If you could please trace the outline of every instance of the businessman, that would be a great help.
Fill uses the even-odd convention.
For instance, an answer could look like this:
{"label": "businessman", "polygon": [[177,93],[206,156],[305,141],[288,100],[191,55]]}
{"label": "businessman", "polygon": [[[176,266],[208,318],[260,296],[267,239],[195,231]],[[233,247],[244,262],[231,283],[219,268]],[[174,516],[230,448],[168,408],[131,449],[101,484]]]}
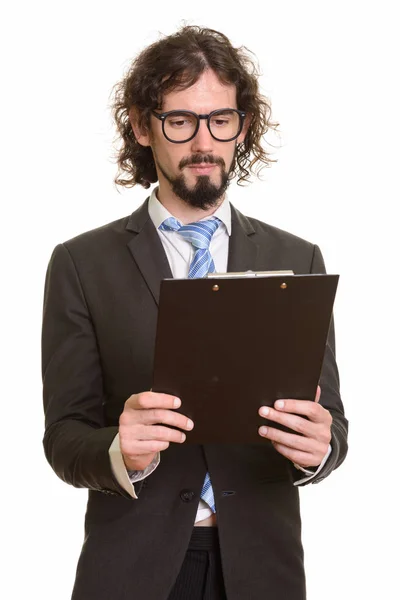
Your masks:
{"label": "businessman", "polygon": [[[302,600],[306,598],[298,487],[321,481],[343,462],[347,451],[347,423],[341,402],[332,324],[328,337],[320,381],[314,397],[304,401],[287,398],[276,402],[273,408],[261,407],[259,414],[269,419],[269,427],[259,427],[260,444],[186,445],[186,433],[196,426],[184,413],[184,399],[150,391],[160,282],[164,277],[197,278],[212,272],[289,269],[297,273],[325,273],[322,256],[318,246],[240,213],[229,203],[227,189],[235,176],[240,183],[272,161],[262,144],[265,133],[273,126],[269,102],[260,94],[257,72],[245,48],[234,48],[226,36],[213,30],[191,26],[163,38],[143,50],[115,89],[114,114],[121,140],[116,181],[121,186],[156,184],[146,200],[133,214],[56,246],[46,276],[43,325],[43,367],[45,422],[44,447],[47,459],[58,476],[68,483],[89,489],[84,541],[72,596],[73,600],[224,600]],[[211,324],[210,341],[218,332],[218,323]],[[288,426],[291,432],[271,426],[271,421]],[[171,344],[184,344],[184,340],[171,339]]]}

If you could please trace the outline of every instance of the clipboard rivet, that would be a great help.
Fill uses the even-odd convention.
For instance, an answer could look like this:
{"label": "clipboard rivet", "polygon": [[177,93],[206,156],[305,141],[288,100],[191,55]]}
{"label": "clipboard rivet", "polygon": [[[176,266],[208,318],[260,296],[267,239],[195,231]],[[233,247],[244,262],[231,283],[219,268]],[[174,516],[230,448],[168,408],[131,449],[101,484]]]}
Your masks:
{"label": "clipboard rivet", "polygon": [[287,288],[287,284],[286,283],[282,283],[280,286],[281,289],[285,289]]}
{"label": "clipboard rivet", "polygon": [[213,292],[219,291],[219,285],[215,285],[212,287],[212,291],[215,291]]}

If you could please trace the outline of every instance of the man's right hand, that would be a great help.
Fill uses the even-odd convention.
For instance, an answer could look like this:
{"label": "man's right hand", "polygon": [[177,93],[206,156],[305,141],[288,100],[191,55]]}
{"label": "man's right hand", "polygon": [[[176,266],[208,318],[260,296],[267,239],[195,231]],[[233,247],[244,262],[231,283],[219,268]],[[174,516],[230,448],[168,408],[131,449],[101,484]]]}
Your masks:
{"label": "man's right hand", "polygon": [[125,403],[124,409],[119,420],[119,438],[121,451],[127,470],[144,470],[152,461],[157,453],[169,447],[170,442],[183,443],[186,438],[184,433],[163,425],[171,425],[190,432],[194,425],[189,418],[173,410],[181,407],[181,401],[174,396],[150,391],[132,395]]}

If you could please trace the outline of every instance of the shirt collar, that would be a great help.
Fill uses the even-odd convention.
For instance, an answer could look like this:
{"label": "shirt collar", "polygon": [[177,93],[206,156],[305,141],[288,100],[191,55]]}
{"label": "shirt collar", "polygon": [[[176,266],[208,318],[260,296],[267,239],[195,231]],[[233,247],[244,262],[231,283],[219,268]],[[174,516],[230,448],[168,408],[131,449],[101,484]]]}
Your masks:
{"label": "shirt collar", "polygon": [[[152,191],[149,201],[148,208],[149,215],[156,229],[158,229],[165,219],[173,216],[160,202],[157,197],[157,193],[158,187],[155,187]],[[225,226],[229,237],[231,234],[231,209],[227,194],[225,194],[224,200],[215,212],[202,220],[209,218],[212,216],[218,217]]]}

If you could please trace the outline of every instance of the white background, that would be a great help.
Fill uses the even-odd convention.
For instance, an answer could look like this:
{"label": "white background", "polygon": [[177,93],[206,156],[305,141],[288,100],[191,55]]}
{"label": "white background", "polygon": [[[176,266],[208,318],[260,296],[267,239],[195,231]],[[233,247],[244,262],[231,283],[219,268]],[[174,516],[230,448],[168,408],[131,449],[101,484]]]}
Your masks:
{"label": "white background", "polygon": [[70,0],[66,2],[14,2],[1,18],[2,91],[1,96],[2,183],[1,234],[2,282],[1,309],[3,434],[2,493],[4,572],[0,585],[2,596],[11,599],[33,598],[68,600],[83,536],[86,491],[73,489],[57,479],[44,459],[41,443],[43,431],[40,367],[40,324],[45,271],[53,246],[75,235],[133,212],[148,194],[141,188],[118,193],[113,184],[115,168],[111,160],[113,130],[108,106],[110,91],[138,51],[157,39],[159,31],[168,35],[185,21],[222,30],[237,45],[244,44],[256,53],[262,68],[261,89],[272,98],[273,114],[281,124],[282,146],[276,153],[279,162],[266,172],[263,180],[245,188],[231,185],[230,198],[241,211],[320,244],[329,272],[341,274],[335,310],[338,360],[342,382],[342,394],[351,424],[349,457],[343,466],[322,483],[301,490],[309,600],[399,598],[398,570],[399,506],[395,490],[398,478],[399,366],[397,204],[399,199],[399,42],[395,2],[341,1],[290,1],[251,3],[149,3]]}

